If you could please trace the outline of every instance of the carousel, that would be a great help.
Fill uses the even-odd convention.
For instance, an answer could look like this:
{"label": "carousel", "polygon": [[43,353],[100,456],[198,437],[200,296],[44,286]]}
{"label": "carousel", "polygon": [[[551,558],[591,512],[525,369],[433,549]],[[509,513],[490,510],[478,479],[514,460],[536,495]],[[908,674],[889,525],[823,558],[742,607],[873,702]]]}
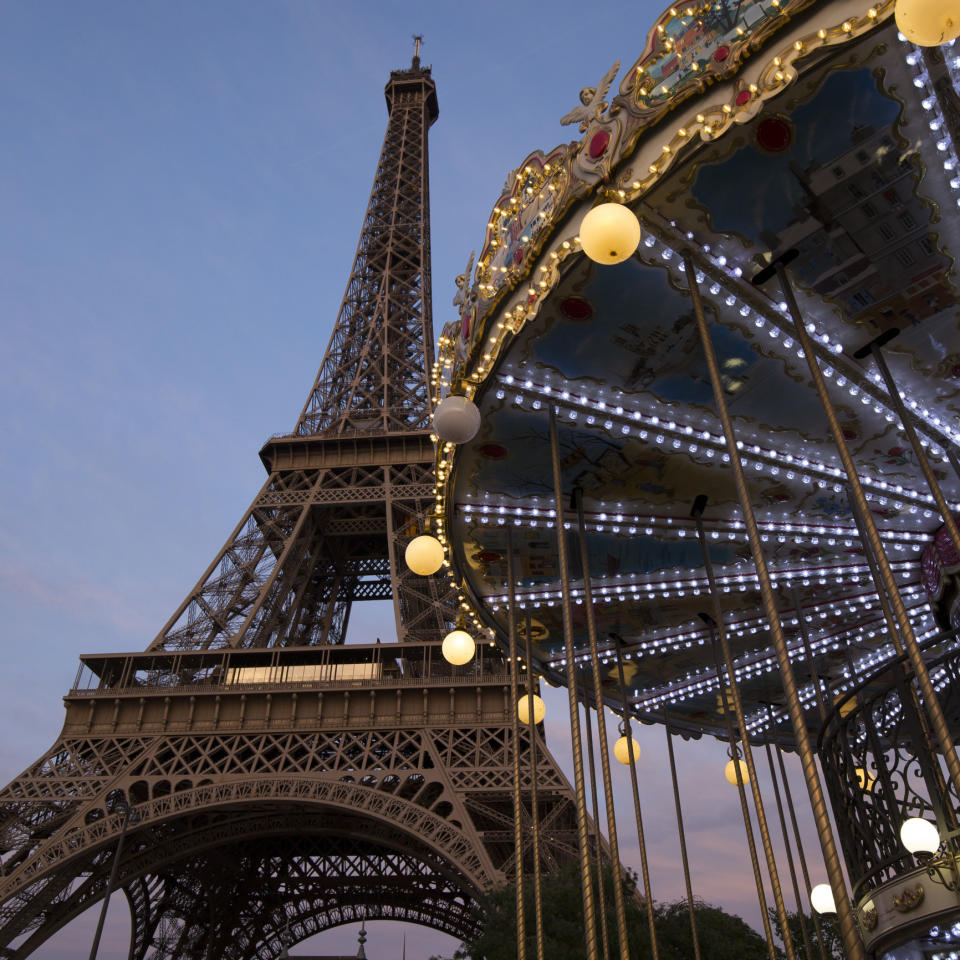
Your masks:
{"label": "carousel", "polygon": [[[666,10],[615,90],[619,63],[564,118],[580,139],[528,157],[511,173],[491,213],[480,251],[458,280],[458,319],[445,328],[436,365],[437,510],[419,543],[459,590],[461,615],[445,652],[468,671],[475,643],[502,643],[515,671],[521,723],[540,722],[539,682],[568,688],[584,882],[586,957],[597,957],[589,878],[580,703],[613,709],[621,726],[615,756],[632,768],[644,886],[649,887],[630,724],[665,724],[676,733],[717,736],[728,744],[728,778],[754,806],[760,842],[748,831],[758,890],[765,870],[782,920],[785,868],[776,862],[768,835],[771,798],[761,796],[755,767],[772,745],[798,754],[830,884],[813,891],[814,909],[836,913],[847,957],[948,957],[959,936],[960,668],[960,460],[960,159],[960,42],[943,6],[858,0],[714,0]],[[596,709],[611,858],[618,864],[604,709]],[[787,957],[803,956],[803,943],[787,944]]]}

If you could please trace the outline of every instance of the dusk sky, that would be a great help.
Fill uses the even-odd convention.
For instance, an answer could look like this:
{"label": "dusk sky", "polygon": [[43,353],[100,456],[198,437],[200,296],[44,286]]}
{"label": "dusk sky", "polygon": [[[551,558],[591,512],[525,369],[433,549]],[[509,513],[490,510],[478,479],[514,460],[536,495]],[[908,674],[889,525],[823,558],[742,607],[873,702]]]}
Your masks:
{"label": "dusk sky", "polygon": [[[264,480],[257,451],[268,435],[292,429],[324,353],[352,259],[386,123],[383,88],[391,69],[409,66],[413,32],[426,35],[421,58],[433,67],[441,111],[430,141],[435,326],[453,318],[454,279],[479,244],[504,180],[528,154],[577,137],[558,121],[617,59],[623,73],[639,55],[658,3],[561,4],[410,2],[170,2],[3,0],[0,4],[0,443],[0,585],[5,621],[0,679],[0,781],[7,782],[51,746],[62,724],[61,696],[71,687],[80,653],[144,649],[217,551]],[[695,894],[760,924],[735,789],[724,781],[725,747],[712,741],[678,745]],[[640,772],[656,899],[677,899],[683,890],[663,728],[644,727]],[[89,913],[59,933],[34,955],[49,960],[86,955],[95,919]],[[126,958],[129,923],[124,899],[116,897],[100,955],[107,960]],[[565,698],[553,690],[548,700],[548,745],[570,769]],[[627,865],[639,869],[626,769],[618,767],[621,845]],[[453,938],[406,926],[408,960],[453,953]],[[356,952],[356,927],[344,927],[297,946],[294,953]],[[369,958],[400,958],[401,929],[395,924],[371,924]],[[388,636],[393,612],[380,606],[355,619],[354,636]],[[824,878],[802,782],[794,780],[815,882]],[[771,830],[779,836],[771,794]]]}

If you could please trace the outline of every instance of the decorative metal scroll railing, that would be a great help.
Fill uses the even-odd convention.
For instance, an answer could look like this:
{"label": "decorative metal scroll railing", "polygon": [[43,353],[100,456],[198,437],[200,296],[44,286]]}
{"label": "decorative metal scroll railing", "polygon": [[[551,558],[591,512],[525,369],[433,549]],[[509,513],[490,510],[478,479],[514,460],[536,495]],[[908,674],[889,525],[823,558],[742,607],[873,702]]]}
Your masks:
{"label": "decorative metal scroll railing", "polygon": [[[901,873],[920,865],[900,844],[899,828],[908,817],[922,817],[936,822],[942,838],[955,845],[960,799],[947,778],[943,758],[934,745],[905,655],[888,662],[836,700],[820,734],[818,750],[854,894],[855,900]],[[960,642],[955,631],[941,633],[921,645],[927,666],[952,731],[960,730]]]}

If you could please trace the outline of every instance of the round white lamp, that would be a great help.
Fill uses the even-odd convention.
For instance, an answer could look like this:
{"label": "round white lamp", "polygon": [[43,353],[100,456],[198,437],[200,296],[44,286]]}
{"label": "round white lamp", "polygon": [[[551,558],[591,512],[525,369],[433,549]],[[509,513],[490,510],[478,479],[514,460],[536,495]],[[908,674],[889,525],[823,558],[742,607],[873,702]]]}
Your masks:
{"label": "round white lamp", "polygon": [[635,762],[639,758],[640,754],[640,748],[636,740],[631,737],[621,736],[616,742],[614,746],[614,756],[621,764],[630,765],[630,742],[632,741],[633,758]]}
{"label": "round white lamp", "polygon": [[900,829],[900,839],[906,849],[912,854],[927,855],[935,853],[939,847],[941,842],[937,827],[932,823],[922,818],[910,818],[905,820]]}
{"label": "round white lamp", "polygon": [[[535,724],[541,723],[545,716],[545,705],[543,700],[537,695],[533,695],[533,719]],[[527,695],[523,695],[517,700],[518,717],[521,722],[528,725],[530,721]]]}
{"label": "round white lamp", "polygon": [[737,773],[734,764],[738,762],[743,785],[749,784],[749,777],[748,768],[745,762],[741,759],[734,761],[732,758],[726,765],[724,769],[724,775],[727,781],[732,785],[737,786]]}
{"label": "round white lamp", "polygon": [[481,415],[477,406],[463,395],[449,395],[441,402],[434,413],[434,430],[441,440],[458,444],[468,442],[477,434],[481,421]]}
{"label": "round white lamp", "polygon": [[810,900],[812,908],[819,914],[837,913],[832,889],[829,883],[821,883],[814,886],[810,892]]}
{"label": "round white lamp", "polygon": [[910,41],[921,46],[930,47],[945,44],[960,35],[960,5],[954,0],[896,0],[894,11],[896,24],[901,33]]}
{"label": "round white lamp", "polygon": [[603,264],[617,264],[629,258],[637,248],[641,237],[641,229],[638,219],[628,207],[617,203],[604,203],[595,207],[588,212],[581,223],[579,235],[583,251],[592,261]]}
{"label": "round white lamp", "polygon": [[441,543],[434,537],[428,534],[423,534],[410,541],[405,550],[405,561],[409,569],[416,574],[423,576],[428,576],[437,572],[443,564],[444,552]]}
{"label": "round white lamp", "polygon": [[466,631],[457,628],[446,635],[442,643],[441,651],[445,660],[453,665],[463,665],[467,663],[473,658],[475,651],[475,641]]}

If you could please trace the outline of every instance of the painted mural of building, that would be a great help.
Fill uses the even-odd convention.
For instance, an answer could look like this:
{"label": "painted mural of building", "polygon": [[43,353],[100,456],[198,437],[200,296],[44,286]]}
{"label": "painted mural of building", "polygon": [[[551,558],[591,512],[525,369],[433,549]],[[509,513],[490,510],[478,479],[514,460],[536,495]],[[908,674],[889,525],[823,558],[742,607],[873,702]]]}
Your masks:
{"label": "painted mural of building", "polygon": [[954,298],[947,282],[947,259],[935,254],[936,235],[932,231],[930,205],[916,195],[917,173],[913,151],[896,145],[887,129],[876,130],[871,126],[859,126],[852,131],[850,147],[843,154],[805,169],[792,168],[804,192],[802,215],[783,230],[764,238],[774,250],[796,247],[802,253],[795,270],[809,287],[841,304],[849,316],[871,321],[880,329],[908,327],[948,307]]}

